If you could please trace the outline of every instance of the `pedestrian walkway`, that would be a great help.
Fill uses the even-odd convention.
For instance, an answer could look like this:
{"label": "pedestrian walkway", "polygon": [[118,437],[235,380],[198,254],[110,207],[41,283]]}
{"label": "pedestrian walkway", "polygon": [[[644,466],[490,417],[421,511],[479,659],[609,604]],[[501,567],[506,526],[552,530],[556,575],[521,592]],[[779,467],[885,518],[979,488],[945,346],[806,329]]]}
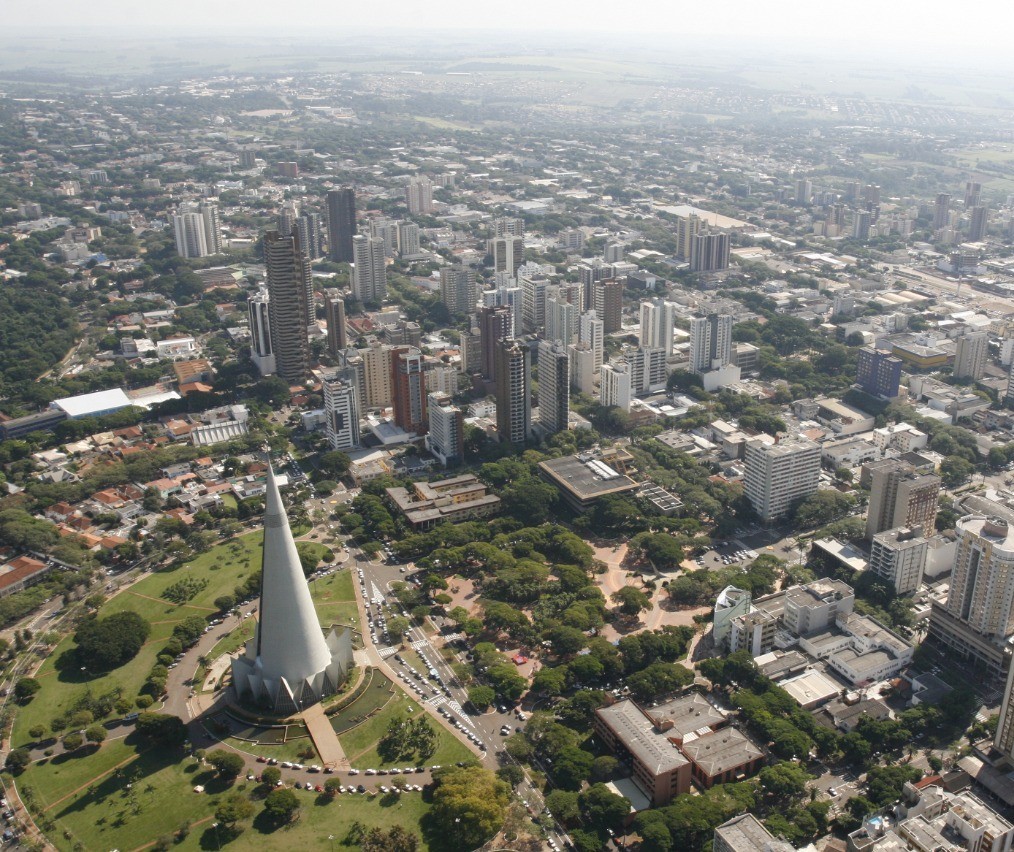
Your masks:
{"label": "pedestrian walkway", "polygon": [[302,716],[323,764],[338,769],[347,769],[350,765],[336,734],[323,710],[322,706],[318,703],[303,711]]}

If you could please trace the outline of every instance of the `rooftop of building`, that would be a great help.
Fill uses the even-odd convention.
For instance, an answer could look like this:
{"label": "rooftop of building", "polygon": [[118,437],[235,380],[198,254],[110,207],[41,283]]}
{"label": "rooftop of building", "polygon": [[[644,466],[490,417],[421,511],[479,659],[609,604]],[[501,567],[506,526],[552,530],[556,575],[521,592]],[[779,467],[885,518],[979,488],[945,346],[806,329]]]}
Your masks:
{"label": "rooftop of building", "polygon": [[737,729],[731,727],[708,733],[693,739],[689,737],[683,741],[683,751],[707,776],[713,777],[745,765],[763,756],[763,752],[747,736]]}
{"label": "rooftop of building", "polygon": [[638,484],[632,479],[599,459],[583,454],[577,454],[540,462],[539,466],[555,483],[573,493],[582,500],[587,500],[602,496],[629,491],[637,488]]}
{"label": "rooftop of building", "polygon": [[828,676],[816,669],[811,669],[781,682],[779,685],[798,703],[805,707],[828,700],[840,694],[843,688],[835,681]]}
{"label": "rooftop of building", "polygon": [[834,601],[854,597],[854,592],[852,587],[840,580],[825,577],[803,585],[791,587],[785,591],[787,601],[799,607],[809,607],[821,605]]}
{"label": "rooftop of building", "polygon": [[659,732],[648,717],[632,701],[624,700],[607,707],[600,708],[595,712],[598,716],[634,756],[655,775],[660,775],[674,770],[687,764],[687,760],[676,745],[670,741],[669,734]]}
{"label": "rooftop of building", "polygon": [[753,814],[747,813],[731,819],[715,829],[715,836],[721,838],[726,847],[735,852],[792,852],[793,848],[789,843],[773,837],[763,824]]}
{"label": "rooftop of building", "polygon": [[685,736],[692,732],[721,725],[726,721],[725,715],[697,692],[693,692],[647,709],[643,711],[659,728],[664,730],[670,737]]}

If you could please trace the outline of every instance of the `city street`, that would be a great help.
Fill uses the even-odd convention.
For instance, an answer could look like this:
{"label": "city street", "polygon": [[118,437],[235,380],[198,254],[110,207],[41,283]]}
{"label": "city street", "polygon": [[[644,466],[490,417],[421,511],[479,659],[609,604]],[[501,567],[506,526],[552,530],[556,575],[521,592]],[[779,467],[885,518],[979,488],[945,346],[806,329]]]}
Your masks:
{"label": "city street", "polygon": [[[523,724],[517,717],[515,710],[500,703],[481,715],[468,714],[463,708],[467,706],[467,694],[433,641],[434,634],[428,634],[423,627],[413,626],[405,637],[403,645],[416,651],[425,662],[438,673],[439,682],[445,686],[450,696],[439,690],[422,703],[434,709],[444,708],[448,719],[456,719],[461,730],[471,734],[487,747],[482,753],[482,762],[488,769],[495,770],[505,762],[514,762],[504,750],[501,730],[505,725],[513,732],[522,730]],[[353,570],[363,572],[362,581],[355,585],[364,602],[375,609],[378,599],[400,611],[390,585],[398,581],[408,581],[409,574],[401,572],[402,565],[371,560],[355,547],[350,550],[355,560]],[[409,666],[398,664],[395,655],[400,647],[384,644],[380,636],[376,651],[404,686],[414,682]],[[541,792],[533,786],[526,774],[526,779],[516,789],[517,795],[534,817],[546,807]],[[549,836],[564,849],[564,832],[559,828]],[[374,644],[364,621],[364,643]]]}

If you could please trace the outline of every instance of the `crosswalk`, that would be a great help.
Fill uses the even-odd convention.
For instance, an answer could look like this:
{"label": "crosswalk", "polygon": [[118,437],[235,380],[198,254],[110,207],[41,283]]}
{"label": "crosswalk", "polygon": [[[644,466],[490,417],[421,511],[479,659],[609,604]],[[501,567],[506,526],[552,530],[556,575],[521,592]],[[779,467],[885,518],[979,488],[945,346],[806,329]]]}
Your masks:
{"label": "crosswalk", "polygon": [[388,647],[379,648],[378,652],[382,659],[386,659],[392,656],[398,652],[400,646],[386,646]]}
{"label": "crosswalk", "polygon": [[449,699],[441,694],[428,698],[424,703],[435,708],[445,705],[456,714],[459,719],[475,729],[475,725],[471,718],[464,712],[462,707],[458,701],[454,699]]}

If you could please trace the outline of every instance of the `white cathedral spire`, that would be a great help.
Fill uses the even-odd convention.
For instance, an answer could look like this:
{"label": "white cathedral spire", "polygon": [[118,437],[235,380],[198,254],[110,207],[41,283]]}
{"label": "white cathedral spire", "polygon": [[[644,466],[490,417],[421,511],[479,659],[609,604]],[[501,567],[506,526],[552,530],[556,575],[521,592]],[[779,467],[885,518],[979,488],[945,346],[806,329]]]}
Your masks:
{"label": "white cathedral spire", "polygon": [[232,667],[234,687],[240,697],[250,696],[256,701],[269,704],[276,713],[294,712],[335,692],[352,666],[351,632],[346,630],[340,636],[334,631],[325,639],[317,617],[273,471],[269,463],[267,478],[259,619],[255,635],[247,644],[245,654],[234,659]]}

